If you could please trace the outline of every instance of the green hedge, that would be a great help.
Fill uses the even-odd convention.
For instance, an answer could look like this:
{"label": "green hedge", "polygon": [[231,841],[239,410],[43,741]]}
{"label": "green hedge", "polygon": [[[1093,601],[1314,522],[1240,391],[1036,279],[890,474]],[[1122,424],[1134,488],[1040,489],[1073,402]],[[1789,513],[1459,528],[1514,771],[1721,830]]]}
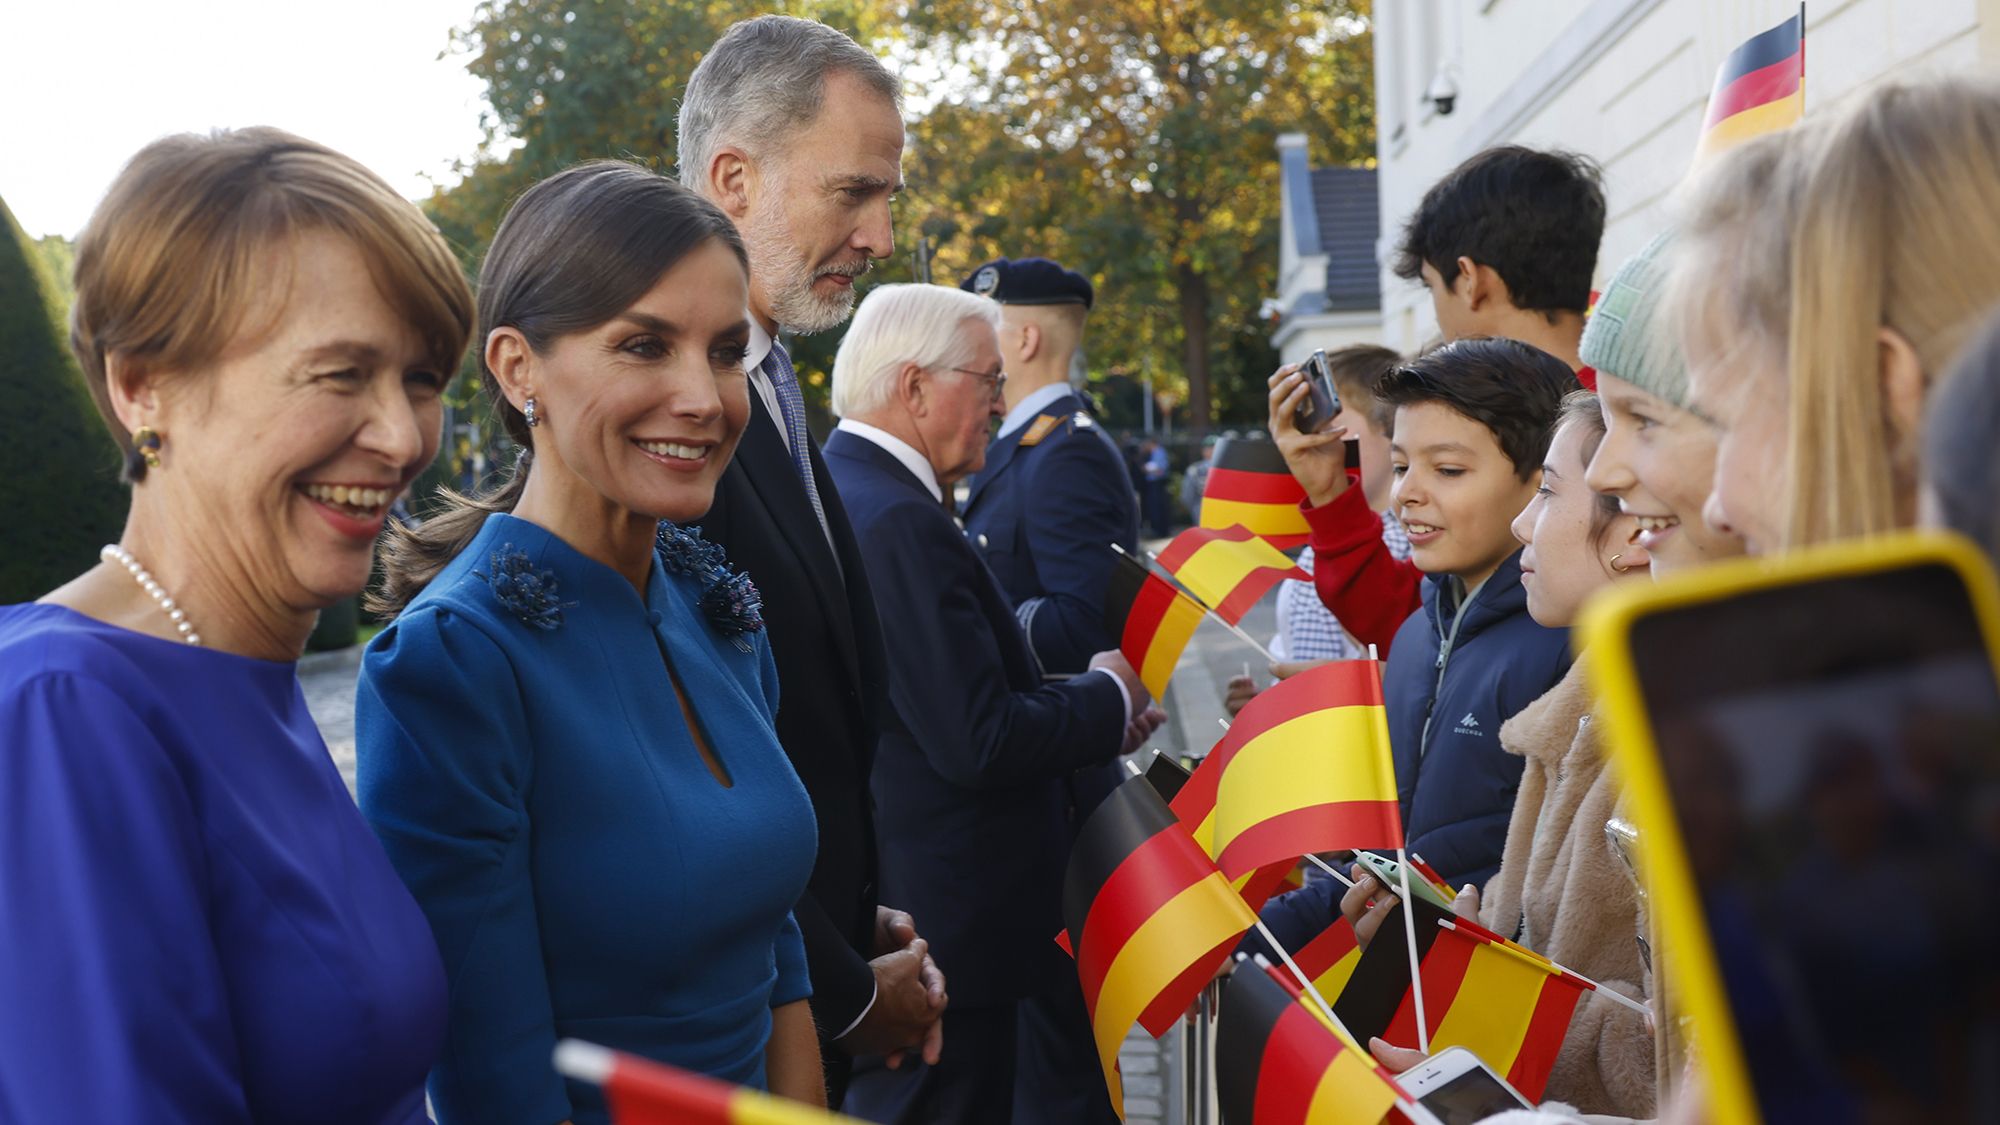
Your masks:
{"label": "green hedge", "polygon": [[66,344],[66,309],[54,307],[64,289],[49,275],[42,252],[30,243],[4,202],[0,200],[0,479],[9,483],[0,493],[0,604],[32,600],[96,564],[99,547],[119,537],[128,505],[127,493],[117,480],[118,454],[86,391]]}

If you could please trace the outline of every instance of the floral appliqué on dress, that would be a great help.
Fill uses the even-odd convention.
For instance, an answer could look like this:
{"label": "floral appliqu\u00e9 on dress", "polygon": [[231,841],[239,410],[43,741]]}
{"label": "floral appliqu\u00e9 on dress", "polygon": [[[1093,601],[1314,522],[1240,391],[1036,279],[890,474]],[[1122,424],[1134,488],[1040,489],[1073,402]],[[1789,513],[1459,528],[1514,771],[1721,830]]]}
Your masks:
{"label": "floral appliqu\u00e9 on dress", "polygon": [[747,574],[732,570],[720,545],[703,539],[700,527],[683,528],[664,521],[659,526],[657,540],[662,564],[670,571],[693,578],[704,587],[698,604],[713,627],[746,652],[752,650],[743,635],[762,631],[761,596]]}
{"label": "floral appliqu\u00e9 on dress", "polygon": [[552,570],[536,570],[524,552],[507,542],[490,556],[491,576],[474,570],[473,575],[487,581],[497,600],[528,625],[543,630],[554,630],[562,624],[562,609],[575,603],[561,602],[556,577]]}

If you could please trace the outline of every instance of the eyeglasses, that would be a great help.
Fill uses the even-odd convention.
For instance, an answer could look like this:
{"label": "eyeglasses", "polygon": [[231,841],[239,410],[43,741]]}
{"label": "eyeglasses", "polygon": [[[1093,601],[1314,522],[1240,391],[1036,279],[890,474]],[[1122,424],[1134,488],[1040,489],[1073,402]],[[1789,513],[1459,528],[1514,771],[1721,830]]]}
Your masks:
{"label": "eyeglasses", "polygon": [[990,398],[1001,399],[1007,376],[1004,369],[988,372],[962,368],[951,368],[948,370],[977,377],[982,383],[986,384]]}

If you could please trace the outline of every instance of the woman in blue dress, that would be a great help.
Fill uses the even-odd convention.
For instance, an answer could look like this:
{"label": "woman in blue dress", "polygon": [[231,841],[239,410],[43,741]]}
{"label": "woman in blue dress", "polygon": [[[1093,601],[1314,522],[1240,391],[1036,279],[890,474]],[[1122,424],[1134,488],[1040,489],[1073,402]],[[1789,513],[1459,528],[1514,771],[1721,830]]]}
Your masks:
{"label": "woman in blue dress", "polygon": [[424,1122],[423,1079],[444,1043],[445,976],[426,922],[358,813],[306,708],[294,666],[322,608],[362,591],[388,506],[435,456],[443,391],[472,330],[472,294],[450,249],[415,207],[350,158],[273,129],[169,137],[142,150],[120,175],[79,241],[71,341],[91,392],[123,450],[132,487],[127,525],[98,565],[33,603],[0,608],[0,1120],[27,1122]]}
{"label": "woman in blue dress", "polygon": [[558,1077],[549,1063],[557,1039],[575,1037],[816,1104],[825,1098],[801,940],[790,913],[812,869],[817,833],[807,796],[774,735],[777,683],[753,587],[685,522],[702,516],[748,418],[746,257],[729,219],[679,185],[633,165],[603,162],[571,168],[529,189],[500,224],[480,277],[483,385],[521,455],[505,484],[387,541],[383,608],[400,611],[365,654],[357,708],[360,806],[433,924],[450,980],[449,1044],[429,1086],[441,1122],[604,1122],[599,1091]]}

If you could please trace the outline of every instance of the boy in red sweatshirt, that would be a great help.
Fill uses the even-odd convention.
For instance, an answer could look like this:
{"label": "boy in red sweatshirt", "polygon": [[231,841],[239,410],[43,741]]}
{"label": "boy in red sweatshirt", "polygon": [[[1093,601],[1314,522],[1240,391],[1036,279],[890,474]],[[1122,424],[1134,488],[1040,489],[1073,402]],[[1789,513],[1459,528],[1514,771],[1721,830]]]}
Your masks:
{"label": "boy in red sweatshirt", "polygon": [[[1606,209],[1598,169],[1585,156],[1503,145],[1474,155],[1429,189],[1406,226],[1394,270],[1402,278],[1422,281],[1431,295],[1438,325],[1447,340],[1478,336],[1517,338],[1581,369],[1578,351]],[[1421,575],[1412,564],[1394,559],[1382,541],[1380,521],[1345,471],[1342,427],[1305,435],[1291,421],[1307,390],[1297,365],[1287,365],[1270,376],[1268,426],[1288,466],[1308,494],[1302,506],[1311,531],[1315,584],[1321,600],[1361,644],[1375,644],[1385,658],[1398,628],[1418,606]]]}

